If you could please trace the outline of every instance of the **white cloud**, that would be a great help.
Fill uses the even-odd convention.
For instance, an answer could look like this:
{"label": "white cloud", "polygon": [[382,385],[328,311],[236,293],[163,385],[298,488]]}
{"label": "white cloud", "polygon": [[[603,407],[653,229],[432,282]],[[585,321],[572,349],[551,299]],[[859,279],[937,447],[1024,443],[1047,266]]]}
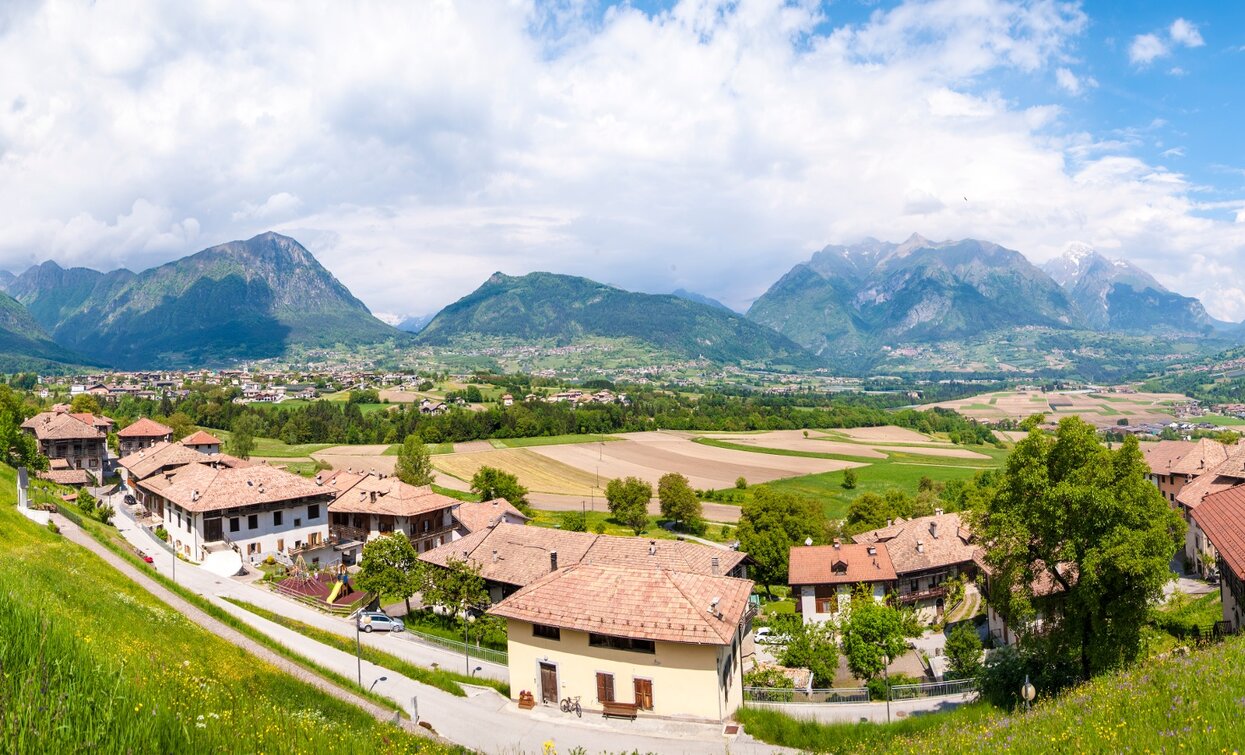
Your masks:
{"label": "white cloud", "polygon": [[1199,47],[1205,44],[1197,26],[1183,18],[1178,18],[1170,25],[1169,34],[1173,42],[1188,47]]}
{"label": "white cloud", "polygon": [[1079,77],[1069,69],[1065,67],[1059,67],[1055,72],[1057,85],[1071,96],[1080,96],[1088,89],[1097,88],[1098,82],[1092,77]]}
{"label": "white cloud", "polygon": [[1138,65],[1148,65],[1156,59],[1171,54],[1167,43],[1155,34],[1143,34],[1135,37],[1129,47],[1129,58],[1132,63]]}
{"label": "white cloud", "polygon": [[[272,228],[299,238],[372,309],[396,316],[431,312],[472,290],[494,271],[555,270],[648,291],[699,290],[739,306],[825,243],[922,235],[987,238],[1041,258],[1059,253],[1069,239],[1085,238],[1177,279],[1185,293],[1245,284],[1233,261],[1245,247],[1245,224],[1208,220],[1191,200],[1188,179],[1133,157],[1136,134],[1065,133],[1064,112],[1051,102],[1019,107],[1013,93],[989,89],[998,72],[1038,82],[1052,71],[1065,91],[1071,74],[1082,94],[1095,84],[1068,68],[1072,49],[1089,22],[1077,8],[1052,0],[928,0],[875,11],[864,23],[833,26],[813,2],[687,0],[653,16],[625,4],[592,16],[580,5],[476,0],[448,3],[221,2],[212,5],[137,3],[128,11],[82,3],[25,4],[0,10],[0,170],[0,265],[17,269],[49,256],[67,264],[141,267]],[[1181,266],[1192,250],[1223,268]]]}

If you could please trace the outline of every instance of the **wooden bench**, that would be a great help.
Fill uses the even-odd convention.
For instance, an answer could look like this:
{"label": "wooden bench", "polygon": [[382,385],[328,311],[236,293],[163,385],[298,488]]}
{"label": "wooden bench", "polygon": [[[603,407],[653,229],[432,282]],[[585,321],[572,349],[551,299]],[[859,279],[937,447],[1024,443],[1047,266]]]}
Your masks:
{"label": "wooden bench", "polygon": [[638,714],[638,705],[634,703],[614,702],[602,702],[603,717],[613,717],[635,719]]}

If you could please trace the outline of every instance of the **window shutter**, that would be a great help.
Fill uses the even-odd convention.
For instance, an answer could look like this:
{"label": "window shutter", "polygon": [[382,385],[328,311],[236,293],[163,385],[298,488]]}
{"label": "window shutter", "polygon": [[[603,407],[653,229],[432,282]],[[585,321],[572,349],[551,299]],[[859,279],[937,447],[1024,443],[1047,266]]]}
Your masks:
{"label": "window shutter", "polygon": [[614,678],[612,674],[601,673],[597,673],[596,677],[597,687],[597,699],[601,702],[614,702]]}

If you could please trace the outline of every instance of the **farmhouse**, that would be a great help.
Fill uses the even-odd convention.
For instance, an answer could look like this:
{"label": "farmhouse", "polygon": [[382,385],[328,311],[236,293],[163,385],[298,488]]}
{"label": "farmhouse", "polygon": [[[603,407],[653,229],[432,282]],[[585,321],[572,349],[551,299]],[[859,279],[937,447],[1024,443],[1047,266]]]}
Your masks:
{"label": "farmhouse", "polygon": [[160,442],[172,442],[173,429],[147,418],[141,418],[117,432],[119,454],[123,457],[145,448],[149,448]]}
{"label": "farmhouse", "polygon": [[459,502],[454,514],[459,524],[458,538],[477,531],[487,529],[501,523],[519,525],[528,524],[529,518],[504,499],[495,499],[490,501],[480,502]]}
{"label": "farmhouse", "polygon": [[1202,439],[1198,441],[1162,441],[1141,444],[1142,453],[1149,468],[1148,478],[1160,491],[1166,500],[1174,504],[1183,488],[1197,477],[1202,475],[1224,461],[1228,455],[1228,447],[1211,439]]}
{"label": "farmhouse", "polygon": [[650,540],[500,523],[489,528],[473,532],[448,544],[421,554],[421,560],[440,567],[448,567],[451,561],[464,561],[477,567],[485,580],[492,602],[496,603],[559,568],[580,563],[670,569],[699,575],[746,577],[746,554],[682,541]]}
{"label": "farmhouse", "polygon": [[853,538],[858,544],[884,546],[897,576],[895,599],[901,603],[911,604],[919,610],[933,613],[933,619],[941,619],[945,609],[952,607],[944,604],[949,591],[946,583],[962,575],[966,581],[971,581],[977,573],[976,547],[971,533],[956,513],[947,513],[937,510],[935,515],[893,522],[890,526],[862,533]]}
{"label": "farmhouse", "polygon": [[221,441],[215,437],[204,431],[201,430],[194,433],[186,438],[182,439],[181,444],[186,447],[204,454],[216,454],[220,453],[221,447]]}
{"label": "farmhouse", "polygon": [[1217,551],[1217,564],[1220,576],[1220,589],[1224,622],[1228,631],[1241,632],[1245,615],[1245,485],[1207,495],[1191,513],[1193,519]]}
{"label": "farmhouse", "polygon": [[88,413],[70,413],[66,405],[57,405],[53,410],[37,414],[22,423],[21,428],[36,438],[40,452],[51,460],[64,460],[63,469],[85,470],[97,478],[102,476],[108,457],[106,442],[108,433],[114,425],[113,420]]}
{"label": "farmhouse", "polygon": [[581,563],[554,569],[491,608],[489,613],[507,620],[509,677],[512,694],[530,693],[543,704],[556,704],[563,696],[579,697],[586,709],[627,716],[642,714],[720,721],[731,715],[742,702],[741,650],[754,613],[749,598],[753,584],[750,580],[677,571],[643,563],[632,565]]}
{"label": "farmhouse", "polygon": [[361,553],[362,547],[368,540],[397,531],[403,532],[421,554],[453,540],[456,523],[452,513],[460,501],[434,492],[430,486],[412,486],[391,475],[337,471],[326,477],[318,476],[313,484],[335,497],[329,508],[329,537],[342,553],[343,560],[349,564]]}
{"label": "farmhouse", "polygon": [[831,546],[792,546],[789,556],[789,575],[788,582],[797,601],[797,610],[806,624],[836,619],[848,606],[854,589],[863,584],[878,602],[884,601],[887,595],[895,591],[898,578],[886,547],[873,544],[843,543],[836,539]]}
{"label": "farmhouse", "polygon": [[1217,493],[1245,484],[1245,446],[1234,446],[1225,460],[1217,464],[1182,487],[1174,501],[1188,523],[1184,555],[1189,568],[1205,576],[1217,560],[1214,547],[1192,514],[1207,498]]}

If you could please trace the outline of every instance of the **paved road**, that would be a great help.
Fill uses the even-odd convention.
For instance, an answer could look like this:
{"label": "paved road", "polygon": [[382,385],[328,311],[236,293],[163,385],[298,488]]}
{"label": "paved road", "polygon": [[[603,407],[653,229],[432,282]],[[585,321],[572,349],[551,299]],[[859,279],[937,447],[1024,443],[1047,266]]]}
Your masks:
{"label": "paved road", "polygon": [[[769,753],[783,751],[743,736],[733,739],[723,736],[721,725],[642,718],[632,722],[600,719],[594,716],[571,720],[552,707],[520,712],[514,704],[487,688],[472,688],[467,698],[458,698],[371,663],[362,662],[362,675],[365,685],[384,676],[387,680],[377,683],[374,690],[396,702],[448,740],[485,753],[539,753],[550,739],[562,752],[580,746],[590,753],[634,750],[659,753]],[[355,655],[336,650],[268,621],[220,599],[224,596],[236,597],[316,626],[338,631],[344,623],[349,634],[353,635],[352,625],[262,589],[208,573],[184,562],[177,563],[177,582],[214,602],[226,611],[289,648],[331,670],[353,679],[359,672]],[[158,589],[173,600],[165,600],[180,611],[183,605],[200,616],[186,614],[201,625],[227,639],[246,638],[202,614],[105,550],[110,562],[128,567],[127,574],[159,597]],[[157,570],[170,576],[173,564],[172,555],[152,541],[146,532],[137,527],[121,512],[116,520],[123,535],[153,556]],[[424,666],[431,665],[414,655],[419,652],[441,652],[393,635],[363,635],[363,641]],[[104,550],[83,532],[87,547]],[[461,662],[461,656],[452,655],[453,662]],[[282,669],[292,665],[282,659]],[[299,668],[301,679],[309,673]],[[216,632],[216,626],[228,632]]]}

